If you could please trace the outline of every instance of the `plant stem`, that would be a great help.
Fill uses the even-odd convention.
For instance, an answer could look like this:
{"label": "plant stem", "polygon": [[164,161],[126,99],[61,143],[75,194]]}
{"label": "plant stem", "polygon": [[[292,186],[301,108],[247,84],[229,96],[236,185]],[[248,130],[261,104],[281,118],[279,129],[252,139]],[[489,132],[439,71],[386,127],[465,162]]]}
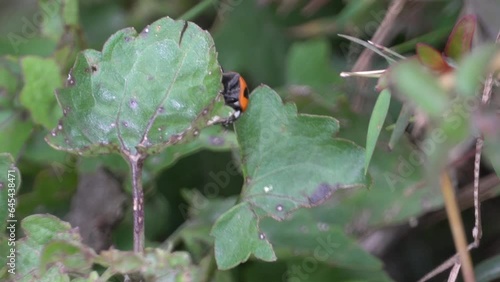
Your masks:
{"label": "plant stem", "polygon": [[133,196],[133,205],[134,227],[134,252],[142,254],[144,250],[144,194],[142,184],[142,168],[144,159],[140,156],[136,157],[130,158],[130,162],[132,174]]}
{"label": "plant stem", "polygon": [[457,250],[462,268],[463,277],[465,282],[471,282],[475,281],[475,277],[469,252],[461,216],[457,203],[456,198],[450,178],[447,172],[443,171],[441,174],[441,179],[440,184],[444,199],[446,210],[456,249]]}
{"label": "plant stem", "polygon": [[189,21],[193,19],[203,12],[214,3],[215,0],[205,0],[203,1],[202,1],[179,17],[179,19]]}

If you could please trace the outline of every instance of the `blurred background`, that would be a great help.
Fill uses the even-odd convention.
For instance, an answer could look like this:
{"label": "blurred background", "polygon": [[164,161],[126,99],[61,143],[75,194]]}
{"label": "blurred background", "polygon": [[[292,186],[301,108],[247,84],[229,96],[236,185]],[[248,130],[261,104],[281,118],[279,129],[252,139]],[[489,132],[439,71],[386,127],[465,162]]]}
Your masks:
{"label": "blurred background", "polygon": [[[478,28],[474,44],[495,40],[500,26],[500,3],[496,0],[426,0],[416,1],[242,0],[199,1],[189,0],[79,0],[77,9],[79,20],[56,41],[41,30],[39,0],[6,1],[0,2],[0,53],[3,67],[27,55],[50,57],[62,46],[69,46],[70,52],[58,58],[62,61],[61,76],[63,80],[74,60],[74,52],[88,48],[100,50],[108,37],[120,29],[131,26],[140,31],[149,23],[166,16],[176,19],[183,16],[209,31],[214,39],[220,64],[226,70],[237,71],[245,77],[251,89],[265,83],[277,90],[285,101],[296,103],[300,112],[333,116],[341,122],[340,136],[364,146],[368,121],[377,93],[374,89],[377,80],[345,78],[338,76],[341,71],[386,69],[385,60],[337,35],[344,34],[379,43],[405,55],[413,55],[416,42],[425,42],[442,51],[449,34],[460,15],[477,14]],[[386,147],[391,131],[383,130],[370,170],[374,185],[370,190],[347,193],[311,210],[313,220],[337,227],[383,261],[383,271],[376,274],[367,274],[333,271],[337,266],[326,263],[301,281],[415,281],[455,253],[438,187],[426,187],[422,164],[412,166],[411,176],[388,181],[391,173],[395,173],[416,148],[421,136],[407,134],[392,152]],[[107,248],[111,245],[123,250],[132,249],[132,221],[129,188],[126,184],[127,165],[117,156],[82,159],[50,148],[43,140],[47,130],[31,122],[22,109],[16,124],[4,114],[8,110],[2,105],[0,125],[1,144],[17,158],[24,184],[19,192],[19,218],[35,213],[51,213],[80,226],[83,238],[96,249]],[[175,155],[159,157],[148,165],[146,173],[146,234],[148,245],[161,245],[167,238],[174,239],[176,249],[188,249],[193,255],[195,262],[203,258],[210,246],[208,235],[210,217],[219,214],[209,209],[194,209],[193,199],[206,192],[204,185],[217,181],[229,166],[238,166],[236,143],[231,131],[218,130],[214,136],[225,135],[227,142],[222,146],[215,146],[213,138],[188,149],[189,156],[178,159]],[[484,236],[480,248],[471,253],[476,265],[500,253],[500,215],[499,180],[486,161],[482,167],[481,179],[485,189],[483,211]],[[292,242],[281,246],[283,260],[271,264],[254,260],[218,276],[212,281],[280,281],[288,267],[307,256],[294,249],[295,240],[314,240],[306,235],[298,239],[275,236]],[[454,171],[467,234],[471,234],[473,223],[472,199],[473,161],[472,148],[467,148],[459,158]],[[229,176],[212,203],[216,209],[228,205],[224,200],[239,194],[243,181],[239,173],[225,173]],[[25,79],[17,66],[12,66],[17,82],[11,92],[21,91]],[[402,106],[396,102],[391,104],[387,126],[394,122]],[[264,226],[286,226],[270,220]],[[26,133],[22,136],[12,135],[13,128]],[[431,281],[445,281],[446,275],[442,275]],[[2,80],[10,79],[1,72]],[[168,158],[169,162],[162,164],[163,158]],[[7,135],[12,137],[10,141],[4,140]],[[299,229],[287,231],[290,235]]]}

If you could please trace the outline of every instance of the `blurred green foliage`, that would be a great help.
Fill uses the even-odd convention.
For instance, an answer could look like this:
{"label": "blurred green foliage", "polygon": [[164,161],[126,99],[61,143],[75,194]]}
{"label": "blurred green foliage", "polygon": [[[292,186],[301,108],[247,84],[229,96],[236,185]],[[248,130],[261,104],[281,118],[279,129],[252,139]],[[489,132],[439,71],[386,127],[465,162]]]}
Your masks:
{"label": "blurred green foliage", "polygon": [[[384,1],[302,1],[205,0],[190,20],[209,32],[215,43],[217,61],[224,69],[241,72],[252,89],[263,83],[275,89],[284,101],[295,104],[299,114],[328,116],[295,118],[292,105],[283,107],[274,91],[265,87],[256,90],[255,105],[236,125],[236,131],[216,126],[204,128],[192,142],[171,146],[147,159],[144,168],[144,183],[146,206],[146,247],[156,247],[141,255],[131,253],[133,228],[131,190],[127,163],[116,154],[86,158],[53,149],[43,139],[57,124],[65,104],[84,106],[56,98],[55,90],[72,81],[68,74],[80,51],[90,47],[101,51],[106,40],[117,31],[130,26],[139,31],[161,17],[178,18],[198,5],[199,1],[122,0],[105,1],[39,0],[1,3],[0,15],[0,151],[11,155],[0,155],[0,167],[15,165],[22,174],[23,185],[18,192],[17,216],[19,245],[18,275],[9,278],[37,279],[41,281],[95,281],[99,278],[120,281],[125,273],[140,273],[149,279],[185,281],[414,281],[426,273],[429,261],[435,266],[454,250],[448,249],[402,268],[384,265],[386,258],[376,258],[356,243],[379,229],[408,223],[430,211],[442,208],[441,195],[428,179],[445,161],[452,147],[477,133],[470,127],[475,126],[485,134],[486,156],[498,174],[500,162],[498,129],[492,130],[466,110],[455,112],[454,103],[463,104],[467,97],[477,97],[480,81],[491,69],[488,63],[499,57],[494,46],[479,48],[458,63],[455,100],[450,89],[442,86],[440,77],[430,74],[418,64],[410,62],[395,66],[397,71],[388,77],[392,98],[385,95],[370,127],[370,113],[379,95],[374,89],[368,97],[352,89],[353,79],[342,80],[338,74],[351,68],[364,48],[337,36],[341,32],[367,41],[381,23],[388,3]],[[96,229],[108,226],[110,243],[119,250],[94,252],[87,242],[83,243],[78,231],[54,216],[33,214],[48,213],[63,219],[75,208],[75,194],[86,175],[102,168],[119,181],[128,200],[116,210],[123,215],[109,223],[107,217],[87,219],[97,221]],[[427,1],[405,7],[390,33],[390,44],[400,52],[414,53],[416,42],[430,43],[439,50],[445,49],[447,38],[462,7],[461,1]],[[368,189],[314,190],[321,182],[318,172],[342,178],[365,165],[363,155],[353,148],[367,144],[367,131],[369,148]],[[417,149],[413,139],[402,133],[416,108],[432,118],[428,132],[444,132],[447,139],[441,143],[430,135],[423,141],[434,146],[431,152]],[[288,170],[281,177],[271,177],[261,170],[260,180],[273,181],[284,186],[255,186],[251,179],[259,178],[258,167],[285,168],[296,163],[312,169]],[[8,274],[3,254],[8,253],[6,233],[0,237],[0,277]],[[279,188],[272,200],[256,201],[262,188]],[[492,263],[484,263],[478,269],[480,277],[499,274]],[[396,123],[399,137],[388,146],[392,133],[384,127]],[[105,119],[98,119],[84,125],[80,117],[73,121],[88,130]],[[267,208],[276,206],[276,200],[291,204],[273,212]],[[388,68],[384,60],[375,58],[373,68]],[[293,213],[280,213],[284,208],[294,210],[300,206],[310,207]],[[265,132],[276,134],[265,143],[259,139]],[[418,252],[420,246],[407,246],[407,253]],[[290,122],[290,135],[285,134],[286,128],[275,127]],[[355,106],[359,98],[367,105],[361,110]],[[117,54],[128,60],[135,52]],[[251,255],[266,260],[277,258],[277,262],[262,262]],[[320,165],[316,171],[311,168],[325,160],[334,160]],[[154,70],[152,65],[145,65],[143,72]],[[192,97],[186,104],[202,103]],[[492,121],[486,111],[481,120]],[[308,152],[309,148],[320,148],[324,151]],[[496,196],[500,190],[496,187],[490,191]],[[165,64],[165,74],[173,71]],[[211,90],[221,86],[214,82]],[[1,192],[2,203],[7,200]],[[442,119],[444,113],[451,117]]]}

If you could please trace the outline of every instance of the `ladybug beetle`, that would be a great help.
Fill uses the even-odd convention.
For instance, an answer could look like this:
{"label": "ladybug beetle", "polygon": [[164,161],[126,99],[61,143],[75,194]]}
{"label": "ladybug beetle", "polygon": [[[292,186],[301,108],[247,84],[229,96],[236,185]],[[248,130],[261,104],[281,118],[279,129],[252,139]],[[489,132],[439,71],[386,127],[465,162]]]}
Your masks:
{"label": "ladybug beetle", "polygon": [[246,82],[240,74],[235,72],[224,72],[222,78],[223,90],[222,94],[226,105],[234,109],[235,111],[231,116],[221,123],[226,126],[231,124],[236,121],[247,108],[249,101],[249,91]]}

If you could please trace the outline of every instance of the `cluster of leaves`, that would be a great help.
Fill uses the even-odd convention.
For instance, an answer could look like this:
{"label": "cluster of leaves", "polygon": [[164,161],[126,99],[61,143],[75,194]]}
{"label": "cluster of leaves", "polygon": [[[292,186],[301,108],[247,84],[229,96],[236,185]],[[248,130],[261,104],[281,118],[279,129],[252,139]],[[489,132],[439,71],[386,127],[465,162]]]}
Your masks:
{"label": "cluster of leaves", "polygon": [[[254,1],[243,1],[222,14],[223,24],[211,35],[194,24],[162,17],[138,33],[132,27],[118,31],[107,40],[101,51],[86,50],[76,55],[82,47],[76,1],[41,0],[39,5],[58,12],[43,20],[40,37],[53,42],[51,51],[41,56],[26,55],[2,57],[0,63],[0,87],[6,94],[0,99],[0,147],[20,161],[23,172],[43,168],[22,187],[18,202],[18,217],[24,217],[19,234],[25,235],[17,243],[18,252],[17,273],[12,279],[28,281],[104,281],[116,275],[141,276],[149,280],[195,281],[214,277],[215,281],[236,281],[229,270],[253,257],[266,261],[279,261],[271,264],[255,261],[243,268],[243,275],[253,282],[261,275],[294,281],[298,277],[309,281],[354,280],[390,281],[379,260],[356,244],[357,236],[381,226],[403,223],[443,204],[438,191],[426,187],[414,188],[426,174],[421,164],[411,164],[409,170],[401,171],[401,159],[415,149],[402,134],[411,114],[409,110],[396,123],[397,139],[381,129],[389,108],[390,93],[382,92],[371,119],[349,112],[342,90],[332,93],[333,86],[343,83],[331,64],[330,43],[326,37],[300,42],[291,42],[283,28],[296,23],[282,23],[271,7],[259,8]],[[200,150],[227,151],[238,148],[239,167],[244,180],[239,197],[221,198],[192,191],[184,192],[189,205],[186,221],[161,245],[140,254],[113,249],[96,253],[82,242],[78,230],[50,215],[31,215],[36,209],[63,216],[82,172],[104,166],[120,176],[127,175],[128,165],[145,158],[142,183],[149,191],[155,190],[158,177],[179,159]],[[388,80],[413,103],[435,118],[449,107],[451,98],[433,77],[412,62],[399,65]],[[212,123],[231,114],[219,94],[221,73],[220,61],[226,67],[248,75],[249,81],[263,82],[277,87],[279,94],[267,86],[261,86],[252,91],[250,108],[230,132]],[[485,73],[487,61],[495,57],[492,47],[464,59],[457,73],[465,84],[456,88],[470,97],[478,87],[478,75]],[[381,4],[350,1],[335,18],[337,28],[359,24],[364,15]],[[146,225],[163,225],[167,200],[159,193],[146,200]],[[444,123],[435,123],[454,136],[450,143],[457,144],[470,131],[465,122],[458,132]],[[375,149],[377,143],[396,143],[391,154]],[[74,162],[67,152],[83,156],[100,156]],[[64,165],[59,179],[54,177],[54,163]],[[418,47],[420,58],[429,58],[429,48]],[[300,25],[290,30],[297,36],[309,27]],[[146,231],[146,245],[155,246],[151,232]],[[15,166],[10,156],[1,156],[5,166]],[[130,216],[122,226],[131,235]],[[186,251],[171,251],[181,242]],[[249,34],[260,44],[247,44]],[[356,145],[364,143],[367,131],[367,151]],[[321,32],[325,36],[336,34],[336,29]],[[0,250],[3,259],[8,251],[2,243]],[[347,120],[348,125],[340,130],[339,120]],[[296,102],[283,104],[282,97]],[[3,262],[0,275],[7,275]],[[0,214],[3,223],[8,215]],[[8,196],[0,194],[3,203]],[[307,115],[302,112],[327,115]]]}

